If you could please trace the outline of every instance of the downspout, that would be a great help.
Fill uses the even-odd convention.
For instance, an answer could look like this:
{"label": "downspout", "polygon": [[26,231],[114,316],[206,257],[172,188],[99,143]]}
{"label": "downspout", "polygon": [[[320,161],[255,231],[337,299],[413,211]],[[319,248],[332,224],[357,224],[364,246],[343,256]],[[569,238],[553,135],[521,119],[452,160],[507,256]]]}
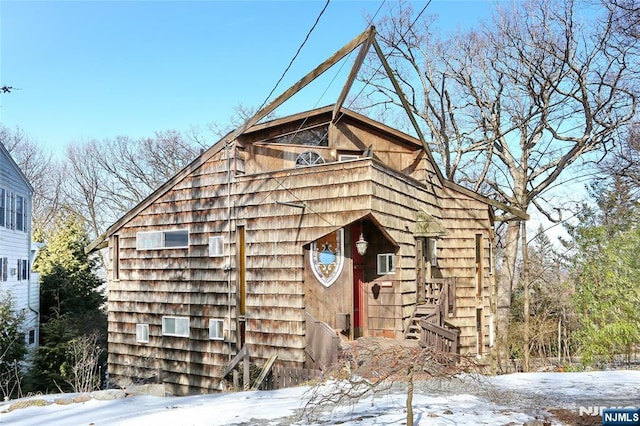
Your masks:
{"label": "downspout", "polygon": [[[32,244],[32,225],[31,214],[29,214],[28,239],[28,265],[27,294],[27,305],[28,309],[36,315],[36,321],[35,328],[37,329],[37,333],[35,337],[37,342],[39,342],[39,334],[40,314],[39,310],[34,309],[31,304],[31,282],[32,276],[31,272],[33,264],[36,258],[40,248],[37,248],[32,261],[31,256]],[[31,202],[28,203],[28,211],[31,212]],[[32,198],[30,197],[30,202]]]}

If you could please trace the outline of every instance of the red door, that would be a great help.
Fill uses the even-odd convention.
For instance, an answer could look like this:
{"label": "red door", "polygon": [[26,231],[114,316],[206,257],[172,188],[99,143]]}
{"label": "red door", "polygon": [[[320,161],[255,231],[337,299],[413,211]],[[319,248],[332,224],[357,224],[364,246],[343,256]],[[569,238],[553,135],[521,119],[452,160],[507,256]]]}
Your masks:
{"label": "red door", "polygon": [[353,313],[354,339],[363,336],[364,330],[364,261],[363,256],[358,253],[355,244],[359,237],[361,230],[359,225],[354,225],[352,228],[352,246],[353,268]]}

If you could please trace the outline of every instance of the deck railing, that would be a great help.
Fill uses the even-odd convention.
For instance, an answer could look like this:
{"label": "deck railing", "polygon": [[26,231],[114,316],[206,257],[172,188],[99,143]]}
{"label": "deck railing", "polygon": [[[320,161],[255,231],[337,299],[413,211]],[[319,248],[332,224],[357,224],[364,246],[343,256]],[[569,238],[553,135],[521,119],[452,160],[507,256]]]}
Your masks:
{"label": "deck railing", "polygon": [[445,320],[455,313],[455,280],[451,279],[437,278],[431,278],[426,281],[424,288],[425,290],[424,299],[427,304],[436,307],[436,315],[420,319],[420,340],[422,346],[431,347],[438,351],[453,353],[457,353],[458,349],[458,330],[444,327]]}
{"label": "deck railing", "polygon": [[445,328],[422,319],[420,322],[421,331],[420,336],[420,344],[424,347],[430,347],[439,352],[454,353],[458,353],[458,331],[453,329]]}

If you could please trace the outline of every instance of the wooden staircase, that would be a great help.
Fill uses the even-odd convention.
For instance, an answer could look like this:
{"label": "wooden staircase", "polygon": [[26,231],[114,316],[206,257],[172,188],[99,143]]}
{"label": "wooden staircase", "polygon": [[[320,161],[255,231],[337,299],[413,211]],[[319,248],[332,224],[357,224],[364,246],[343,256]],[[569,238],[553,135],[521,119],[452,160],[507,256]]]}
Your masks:
{"label": "wooden staircase", "polygon": [[438,351],[458,353],[458,330],[445,320],[454,306],[455,300],[453,282],[447,282],[442,278],[425,283],[424,302],[417,304],[405,330],[405,340],[420,340],[421,346],[432,347]]}
{"label": "wooden staircase", "polygon": [[419,322],[423,319],[428,322],[439,325],[440,321],[439,308],[437,305],[425,304],[416,305],[416,308],[405,330],[405,339],[410,340],[420,340],[421,332],[422,328]]}

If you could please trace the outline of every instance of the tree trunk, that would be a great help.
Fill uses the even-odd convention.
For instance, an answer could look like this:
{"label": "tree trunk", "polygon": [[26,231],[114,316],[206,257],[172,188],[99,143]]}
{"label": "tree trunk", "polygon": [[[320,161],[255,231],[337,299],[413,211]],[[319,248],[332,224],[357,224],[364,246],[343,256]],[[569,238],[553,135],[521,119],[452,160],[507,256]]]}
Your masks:
{"label": "tree trunk", "polygon": [[529,371],[530,345],[530,298],[529,287],[528,264],[528,254],[526,236],[526,221],[522,221],[522,231],[521,236],[522,240],[521,244],[522,250],[522,259],[523,299],[523,359],[523,369],[526,373]]}
{"label": "tree trunk", "polygon": [[514,279],[515,279],[515,270],[519,239],[520,223],[515,221],[507,223],[506,239],[503,250],[503,259],[501,271],[497,285],[496,334],[496,345],[497,365],[499,370],[504,372],[508,364],[509,358],[508,336],[511,304],[511,297]]}

